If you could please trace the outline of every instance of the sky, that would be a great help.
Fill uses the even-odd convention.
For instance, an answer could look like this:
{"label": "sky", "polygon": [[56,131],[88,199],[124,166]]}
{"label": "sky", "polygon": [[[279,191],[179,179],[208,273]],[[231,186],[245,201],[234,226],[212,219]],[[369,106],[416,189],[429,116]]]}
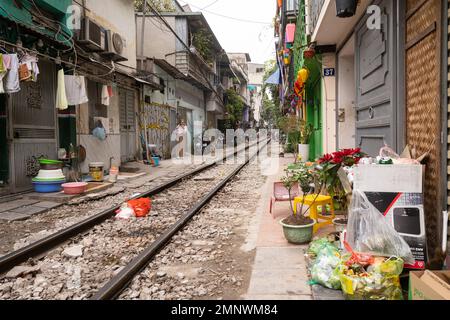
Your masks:
{"label": "sky", "polygon": [[[262,63],[275,57],[274,33],[272,23],[275,14],[276,6],[276,0],[179,0],[180,5],[190,4],[192,11],[202,11],[221,45],[228,52],[244,52],[249,53],[253,63]],[[252,22],[238,21],[240,20],[250,20]],[[204,10],[199,10],[199,8],[204,8]],[[227,18],[222,16],[232,17]]]}

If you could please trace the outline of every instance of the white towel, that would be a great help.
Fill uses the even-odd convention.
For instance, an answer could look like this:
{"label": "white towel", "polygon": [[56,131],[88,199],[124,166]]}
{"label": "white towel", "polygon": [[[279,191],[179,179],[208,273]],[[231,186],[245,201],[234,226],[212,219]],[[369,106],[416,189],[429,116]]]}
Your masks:
{"label": "white towel", "polygon": [[19,60],[17,54],[11,54],[10,56],[9,54],[10,62],[10,66],[9,71],[6,77],[5,86],[5,92],[8,93],[16,93],[20,91],[19,70]]}
{"label": "white towel", "polygon": [[65,79],[64,70],[62,69],[58,71],[57,87],[56,108],[60,110],[64,110],[68,109],[67,94],[66,96]]}
{"label": "white towel", "polygon": [[86,90],[85,77],[81,76],[65,75],[65,85],[68,105],[79,105],[85,103],[89,101]]}
{"label": "white towel", "polygon": [[103,85],[101,98],[102,102],[103,105],[108,106],[110,105],[110,97],[108,87],[107,85]]}

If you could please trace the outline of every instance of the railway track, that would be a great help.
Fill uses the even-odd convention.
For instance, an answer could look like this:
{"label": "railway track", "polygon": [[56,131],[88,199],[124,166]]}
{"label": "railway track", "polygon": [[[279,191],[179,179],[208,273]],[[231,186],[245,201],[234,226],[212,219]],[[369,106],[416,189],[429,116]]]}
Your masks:
{"label": "railway track", "polygon": [[[200,190],[197,195],[193,195],[194,200],[189,203],[184,203],[184,208],[189,210],[184,212],[182,208],[174,213],[161,217],[152,217],[149,225],[158,225],[159,228],[148,227],[145,232],[139,231],[140,224],[135,229],[127,230],[125,237],[129,237],[130,233],[136,232],[138,238],[148,238],[146,242],[133,248],[134,259],[125,259],[126,265],[99,289],[96,285],[87,290],[88,297],[95,300],[110,299],[117,297],[139,271],[146,267],[149,262],[170,240],[197,213],[249,162],[251,157],[246,159],[245,163],[234,165],[220,164],[226,157],[218,161],[207,164],[148,191],[137,195],[132,198],[149,197],[156,197],[155,203],[158,203],[158,196],[167,193],[166,198],[175,193],[177,188],[189,190],[193,188],[193,180],[186,179],[206,172],[216,178],[212,181],[200,182],[195,180],[195,184]],[[21,263],[49,251],[91,229],[104,229],[110,232],[108,225],[114,225],[114,220],[109,220],[120,206],[115,206],[72,226],[21,249],[6,255],[0,258],[0,274]],[[269,142],[262,142],[263,146],[252,156],[253,157]],[[109,219],[105,226],[102,224]],[[152,237],[145,237],[151,233]],[[108,258],[105,254],[102,259]]]}

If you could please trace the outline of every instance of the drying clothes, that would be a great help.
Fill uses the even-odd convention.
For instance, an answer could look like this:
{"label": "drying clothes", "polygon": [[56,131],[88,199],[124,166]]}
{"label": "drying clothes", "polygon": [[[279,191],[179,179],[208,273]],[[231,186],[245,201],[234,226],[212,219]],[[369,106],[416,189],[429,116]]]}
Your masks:
{"label": "drying clothes", "polygon": [[21,64],[19,67],[19,80],[22,81],[30,81],[32,78],[32,73],[30,69],[28,68],[27,64]]}
{"label": "drying clothes", "polygon": [[1,56],[3,56],[3,64],[6,69],[9,70],[11,69],[11,64],[12,58],[11,60],[11,55],[7,54]]}
{"label": "drying clothes", "polygon": [[4,56],[8,56],[7,58],[9,66],[9,71],[6,77],[5,86],[5,92],[8,93],[16,93],[20,91],[19,70],[19,60],[17,54],[13,54]]}
{"label": "drying clothes", "polygon": [[101,97],[102,104],[106,106],[109,106],[110,104],[110,97],[108,87],[107,85],[103,85]]}
{"label": "drying clothes", "polygon": [[108,91],[110,99],[112,96],[113,98],[113,90],[112,86],[108,86]]}
{"label": "drying clothes", "polygon": [[38,60],[37,56],[34,56],[29,54],[25,54],[22,58],[21,60],[21,64],[26,66],[28,70],[30,73],[30,77],[26,77],[26,81],[30,80],[37,81],[38,76],[40,72],[38,65]]}
{"label": "drying clothes", "polygon": [[8,71],[5,65],[4,64],[3,54],[0,54],[0,94],[1,94],[5,93],[4,89],[3,80],[6,75]]}
{"label": "drying clothes", "polygon": [[68,104],[66,92],[64,70],[62,69],[58,71],[57,86],[57,87],[56,108],[60,110],[64,110],[68,109]]}
{"label": "drying clothes", "polygon": [[85,77],[81,76],[65,75],[65,87],[66,91],[67,101],[69,105],[79,105],[85,103],[89,101],[86,90]]}

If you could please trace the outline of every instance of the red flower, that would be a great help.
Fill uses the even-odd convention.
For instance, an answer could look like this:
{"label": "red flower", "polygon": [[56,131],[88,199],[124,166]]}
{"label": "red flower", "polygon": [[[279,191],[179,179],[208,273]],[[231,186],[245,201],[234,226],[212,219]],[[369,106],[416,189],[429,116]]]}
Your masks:
{"label": "red flower", "polygon": [[355,149],[343,149],[341,152],[343,156],[351,156],[355,154]]}
{"label": "red flower", "polygon": [[356,148],[352,150],[352,155],[359,154],[361,153],[361,148]]}
{"label": "red flower", "polygon": [[328,163],[332,161],[333,160],[333,156],[330,154],[326,154],[321,158],[320,158],[318,162],[320,163],[318,164]]}
{"label": "red flower", "polygon": [[341,164],[343,161],[343,157],[339,154],[336,155],[335,154],[332,160],[332,163],[337,164]]}

